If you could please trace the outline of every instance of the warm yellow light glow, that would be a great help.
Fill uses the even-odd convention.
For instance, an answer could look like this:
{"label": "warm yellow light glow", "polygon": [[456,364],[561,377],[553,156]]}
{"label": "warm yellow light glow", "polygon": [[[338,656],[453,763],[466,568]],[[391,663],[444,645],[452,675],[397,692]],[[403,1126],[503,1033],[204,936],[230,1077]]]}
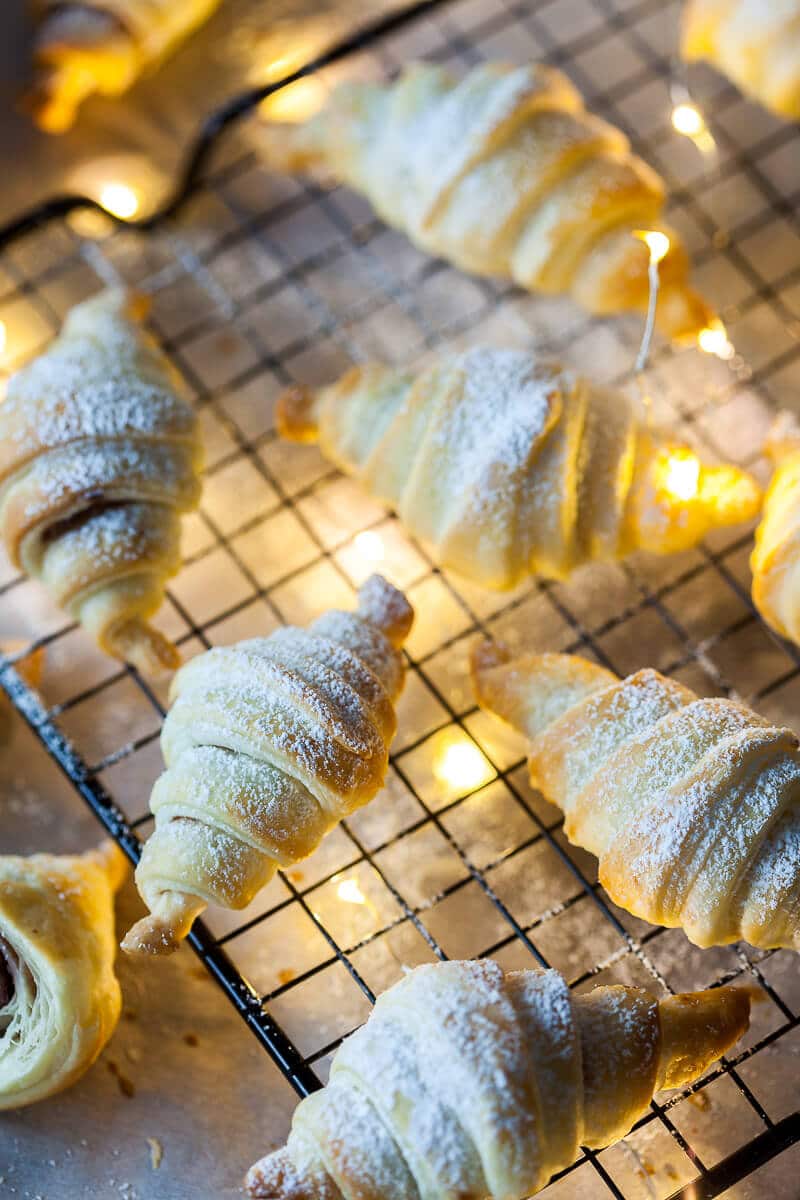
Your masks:
{"label": "warm yellow light glow", "polygon": [[352,904],[363,905],[368,902],[355,878],[346,878],[340,882],[337,888],[337,895],[340,900]]}
{"label": "warm yellow light glow", "polygon": [[104,185],[101,189],[99,195],[99,202],[110,214],[122,219],[129,219],[135,216],[139,208],[140,201],[137,192],[131,187],[125,184],[112,182]]}
{"label": "warm yellow light glow", "polygon": [[667,461],[664,476],[664,489],[670,496],[682,501],[689,501],[697,495],[699,487],[701,465],[699,459],[690,450],[677,450],[671,453]]}
{"label": "warm yellow light glow", "polygon": [[7,343],[7,330],[4,322],[0,321],[0,355],[5,351]]}
{"label": "warm yellow light glow", "polygon": [[464,737],[443,746],[433,763],[433,773],[440,782],[457,791],[468,791],[479,787],[491,777],[492,773],[488,763],[477,747]]}
{"label": "warm yellow light glow", "polygon": [[672,110],[672,123],[675,130],[685,136],[694,138],[704,130],[705,126],[704,118],[698,109],[691,103],[680,103]]}
{"label": "warm yellow light glow", "polygon": [[305,77],[269,96],[260,103],[258,111],[262,117],[272,121],[300,123],[308,119],[322,107],[326,96],[325,89],[320,81],[312,77]]}
{"label": "warm yellow light glow", "polygon": [[636,230],[633,234],[646,244],[650,253],[650,260],[651,264],[658,264],[664,259],[670,248],[670,239],[666,234],[660,231],[650,231]]}
{"label": "warm yellow light glow", "polygon": [[735,353],[735,348],[729,340],[725,327],[721,321],[715,320],[711,325],[701,330],[697,337],[699,348],[706,353],[714,355],[725,361],[731,360]]}
{"label": "warm yellow light glow", "polygon": [[371,563],[381,562],[385,557],[385,548],[381,536],[373,530],[365,530],[357,535],[354,539],[354,547],[359,554]]}

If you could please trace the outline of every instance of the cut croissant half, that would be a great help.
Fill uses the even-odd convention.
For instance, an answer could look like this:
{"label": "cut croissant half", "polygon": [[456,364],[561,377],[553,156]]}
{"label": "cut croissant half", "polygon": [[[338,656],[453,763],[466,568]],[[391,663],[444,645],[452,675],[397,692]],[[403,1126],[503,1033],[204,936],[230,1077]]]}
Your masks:
{"label": "cut croissant half", "polygon": [[0,856],[0,1110],[21,1107],[45,1098],[71,1085],[87,1070],[109,1040],[120,1016],[121,994],[113,967],[116,950],[113,897],[128,871],[124,855],[114,844],[108,841],[96,850],[77,856],[37,854],[30,857]]}

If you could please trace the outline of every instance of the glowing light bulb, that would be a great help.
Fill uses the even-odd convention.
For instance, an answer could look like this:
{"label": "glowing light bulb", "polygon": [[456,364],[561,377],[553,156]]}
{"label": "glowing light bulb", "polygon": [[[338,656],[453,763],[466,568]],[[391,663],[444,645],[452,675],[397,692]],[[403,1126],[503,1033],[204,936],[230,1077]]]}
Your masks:
{"label": "glowing light bulb", "polygon": [[0,354],[4,353],[7,343],[7,329],[4,322],[0,321]]}
{"label": "glowing light bulb", "polygon": [[685,136],[693,138],[698,136],[705,128],[705,121],[701,113],[693,104],[684,102],[677,105],[673,110],[671,118],[674,129]]}
{"label": "glowing light bulb", "polygon": [[441,749],[433,763],[433,772],[438,781],[456,791],[470,791],[480,786],[492,776],[491,768],[481,752],[470,740],[451,740]]}
{"label": "glowing light bulb", "polygon": [[352,904],[363,905],[368,902],[355,878],[346,878],[340,882],[337,888],[337,895],[340,900]]}
{"label": "glowing light bulb", "polygon": [[699,486],[701,465],[699,459],[690,450],[673,452],[667,460],[664,477],[664,489],[670,496],[682,501],[689,501],[698,494]]}
{"label": "glowing light bulb", "polygon": [[647,245],[650,255],[650,261],[651,265],[656,265],[664,259],[670,248],[670,239],[666,234],[660,231],[652,231],[636,230],[633,234]]}
{"label": "glowing light bulb", "polygon": [[308,119],[322,107],[326,94],[324,87],[320,81],[312,77],[304,77],[265,98],[258,106],[260,116],[272,121],[299,123]]}
{"label": "glowing light bulb", "polygon": [[367,560],[373,563],[381,562],[385,557],[385,548],[381,536],[373,530],[365,530],[357,535],[354,539],[354,546],[357,552]]}
{"label": "glowing light bulb", "polygon": [[99,194],[99,201],[103,208],[112,215],[122,219],[129,219],[135,216],[139,208],[140,201],[137,192],[131,187],[125,184],[112,182],[104,185]]}
{"label": "glowing light bulb", "polygon": [[728,361],[735,355],[735,349],[728,338],[725,327],[721,321],[716,320],[710,325],[699,332],[697,338],[700,349],[706,353],[717,356],[724,361]]}

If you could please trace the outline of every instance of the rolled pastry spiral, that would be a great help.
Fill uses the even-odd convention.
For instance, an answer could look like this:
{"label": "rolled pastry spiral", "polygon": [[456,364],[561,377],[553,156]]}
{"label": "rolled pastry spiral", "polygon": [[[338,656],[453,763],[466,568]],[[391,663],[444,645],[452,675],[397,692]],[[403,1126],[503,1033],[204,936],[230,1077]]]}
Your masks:
{"label": "rolled pastry spiral", "polygon": [[6,399],[0,407],[0,531],[12,562],[43,583],[55,600],[96,639],[102,650],[151,674],[176,667],[180,659],[173,645],[147,623],[163,602],[165,582],[180,566],[180,515],[198,504],[201,449],[194,415],[169,364],[136,320],[138,300],[122,291],[109,291],[84,302],[70,311],[61,334],[46,352],[11,378]]}
{"label": "rolled pastry spiral", "polygon": [[644,989],[620,986],[598,987],[587,995],[574,995],[556,970],[505,972],[492,960],[421,965],[380,996],[366,1024],[347,1039],[335,1054],[327,1087],[299,1103],[287,1145],[254,1165],[245,1181],[250,1196],[270,1200],[521,1200],[544,1187],[552,1175],[575,1160],[581,1145],[599,1149],[622,1137],[646,1110],[656,1090],[684,1086],[698,1076],[748,1029],[749,995],[733,986],[659,1000]]}
{"label": "rolled pastry spiral", "polygon": [[705,59],[726,75],[742,90],[776,113],[791,120],[800,120],[800,0],[695,0],[687,0],[683,15],[682,46],[683,57],[688,60]]}
{"label": "rolled pastry spiral", "polygon": [[396,723],[394,704],[405,678],[400,648],[410,629],[414,613],[404,596],[379,576],[373,576],[360,588],[356,612],[328,611],[305,630],[286,626],[271,635],[208,651],[184,666],[172,681],[171,706],[160,738],[167,769],[156,782],[151,798],[156,828],[145,846],[135,877],[150,914],[130,930],[122,946],[129,953],[170,954],[187,934],[195,917],[211,902],[232,909],[244,908],[277,871],[309,855],[333,825],[375,797],[383,782]]}
{"label": "rolled pastry spiral", "polygon": [[124,854],[108,841],[97,849],[76,857],[39,854],[28,857],[0,856],[0,1110],[21,1107],[50,1096],[75,1082],[99,1055],[115,1028],[121,1008],[121,992],[113,970],[116,949],[113,898],[127,871]]}
{"label": "rolled pastry spiral", "polygon": [[666,231],[671,247],[660,267],[661,282],[657,318],[661,331],[670,337],[691,339],[713,319],[713,313],[688,284],[688,257],[678,234],[661,223],[665,187],[659,176],[632,152],[625,134],[585,110],[581,97],[563,73],[541,65],[481,64],[458,81],[441,66],[424,63],[407,66],[393,85],[350,81],[334,91],[324,108],[304,124],[266,124],[261,140],[267,164],[290,173],[320,167],[367,197],[383,220],[404,232],[423,249],[477,275],[507,277],[528,291],[569,295],[591,313],[604,314],[647,309],[649,252],[634,230]]}
{"label": "rolled pastry spiral", "polygon": [[115,97],[127,91],[143,73],[174,51],[180,43],[209,18],[221,0],[67,0],[36,0],[40,24],[34,44],[34,79],[24,103],[40,128],[49,133],[61,133],[72,127],[81,103],[94,93]]}
{"label": "rolled pastry spiral", "polygon": [[754,548],[751,558],[753,600],[766,622],[782,636],[800,645],[800,425],[793,415],[784,412],[776,421],[768,441],[767,450],[776,468],[765,498],[761,522],[756,531]]}
{"label": "rolled pastry spiral", "polygon": [[795,733],[773,725],[735,700],[697,697],[690,689],[647,668],[621,680],[600,666],[577,657],[555,654],[532,655],[513,660],[502,648],[488,642],[477,648],[472,666],[478,702],[527,736],[531,780],[564,813],[567,838],[599,858],[599,878],[612,900],[635,915],[656,924],[682,928],[693,943],[704,948],[744,939],[758,948],[800,947],[800,754]]}
{"label": "rolled pastry spiral", "polygon": [[587,561],[620,559],[638,547],[665,554],[693,546],[712,528],[752,518],[757,511],[761,494],[753,479],[732,466],[706,466],[689,450],[650,433],[642,426],[635,402],[622,393],[596,386],[564,369],[522,351],[476,348],[465,353],[442,358],[416,375],[376,364],[352,368],[340,381],[317,392],[293,390],[280,399],[276,418],[281,434],[294,440],[319,441],[323,454],[397,512],[411,533],[430,543],[440,563],[489,588],[507,589],[519,583],[528,573],[560,579]]}

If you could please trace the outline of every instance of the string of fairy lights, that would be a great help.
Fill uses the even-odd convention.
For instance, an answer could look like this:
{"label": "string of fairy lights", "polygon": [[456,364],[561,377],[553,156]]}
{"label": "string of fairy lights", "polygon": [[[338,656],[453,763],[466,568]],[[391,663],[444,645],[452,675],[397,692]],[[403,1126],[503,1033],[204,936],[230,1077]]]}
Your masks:
{"label": "string of fairy lights", "polygon": [[[636,230],[633,235],[645,243],[649,253],[648,272],[649,294],[644,327],[634,366],[646,420],[651,417],[645,377],[655,329],[660,283],[659,267],[671,249],[670,237],[664,230]],[[460,790],[473,790],[485,783],[486,761],[478,748],[459,731],[442,739],[431,768],[441,787]],[[139,179],[102,178],[102,171],[111,165],[99,163],[90,190],[102,208],[120,223],[133,222],[151,209],[146,188]],[[707,163],[716,153],[716,142],[704,116],[685,83],[675,80],[671,90],[672,108],[671,123],[676,132],[692,141]],[[674,446],[661,466],[659,485],[665,500],[692,501],[701,485],[701,462],[691,449]],[[303,121],[324,102],[325,90],[318,80],[305,79],[282,90],[259,107],[260,115],[268,119]],[[715,318],[695,336],[699,350],[728,362],[737,354],[722,320]],[[355,535],[354,548],[365,565],[374,570],[387,556],[382,535],[372,528]],[[357,880],[345,877],[339,881],[338,894],[341,901],[355,905],[368,903]],[[6,353],[8,337],[6,325],[0,320],[0,358]]]}

